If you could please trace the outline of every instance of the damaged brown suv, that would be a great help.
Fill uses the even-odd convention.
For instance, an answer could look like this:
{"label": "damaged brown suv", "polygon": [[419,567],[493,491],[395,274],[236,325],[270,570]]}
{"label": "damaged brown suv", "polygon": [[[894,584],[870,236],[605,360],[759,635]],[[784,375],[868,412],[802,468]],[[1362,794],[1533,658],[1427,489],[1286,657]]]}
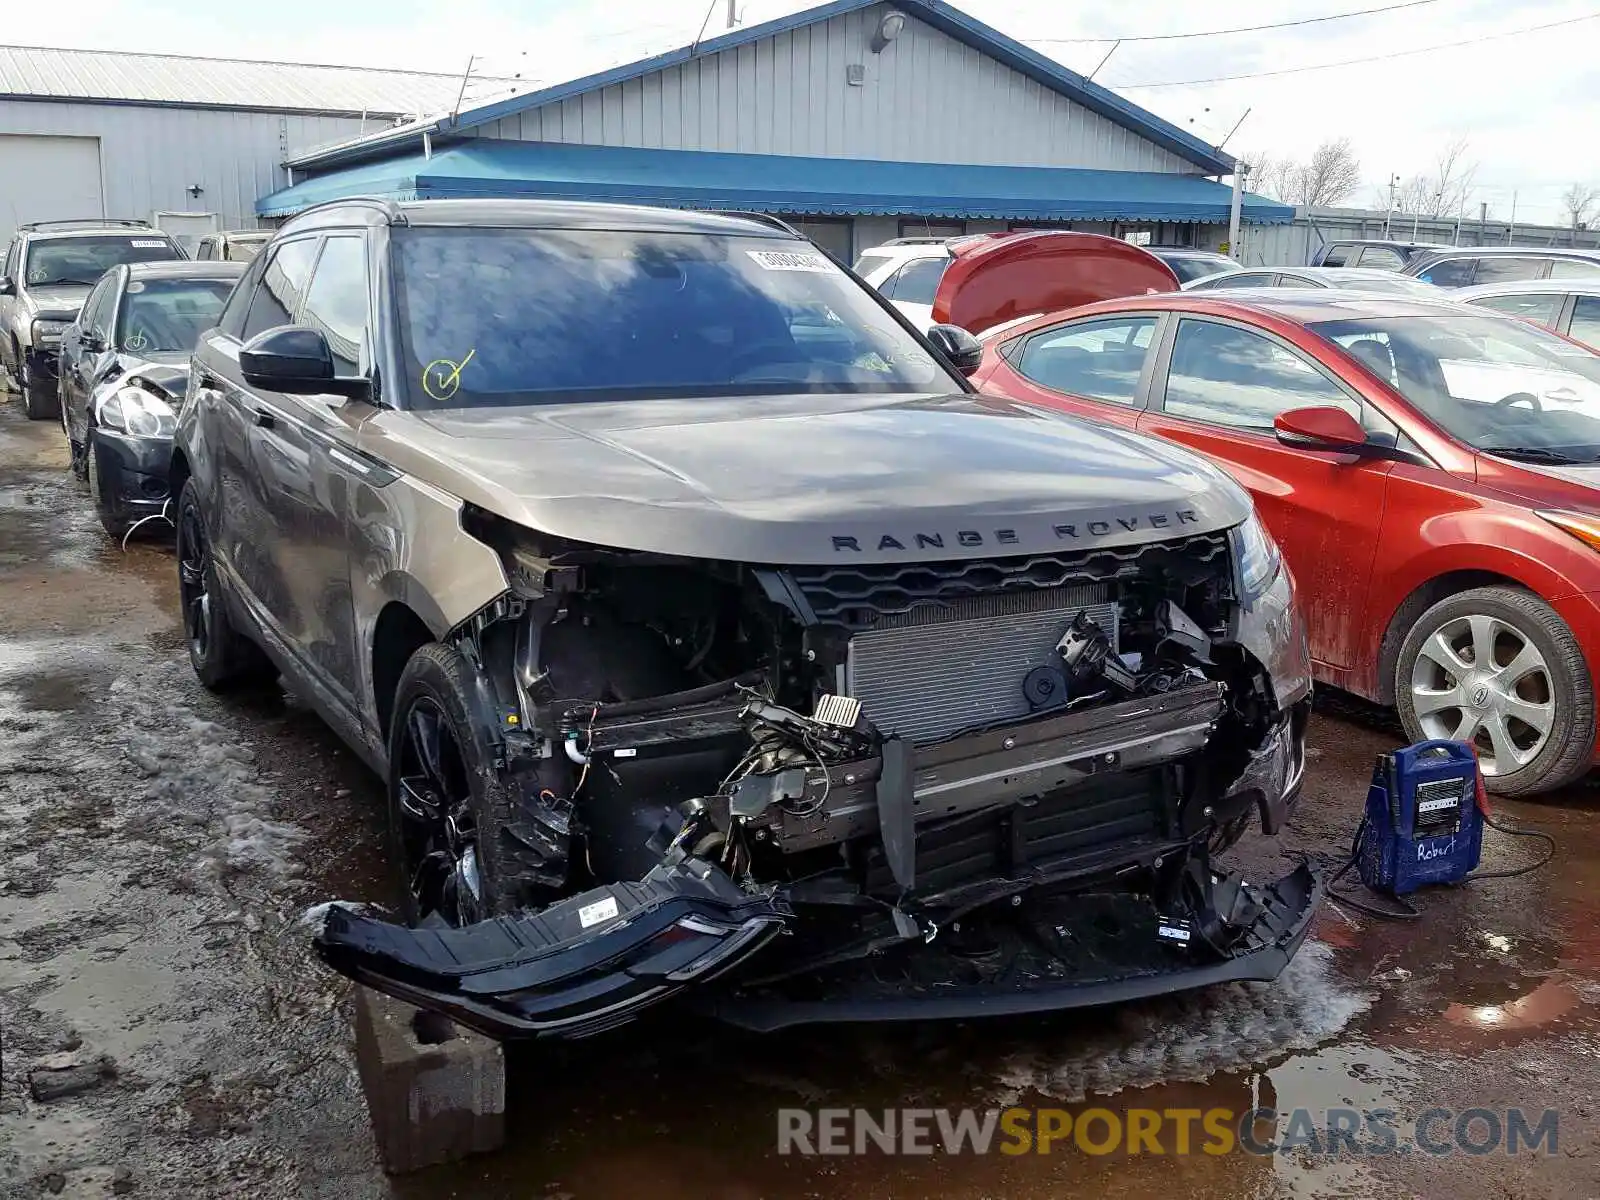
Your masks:
{"label": "damaged brown suv", "polygon": [[1278,974],[1303,939],[1321,888],[1305,869],[1268,884],[1245,883],[1213,860],[1254,822],[1276,830],[1297,797],[1311,684],[1288,572],[1241,489],[1187,451],[1121,431],[973,394],[976,342],[954,326],[919,334],[868,288],[776,219],[547,202],[350,200],[312,209],[287,223],[253,263],[196,354],[172,463],[185,626],[195,670],[210,687],[277,670],[386,780],[407,925],[333,905],[315,939],[323,960],[347,975],[500,1036],[592,1034],[675,996],[748,1026],[1048,1010]]}

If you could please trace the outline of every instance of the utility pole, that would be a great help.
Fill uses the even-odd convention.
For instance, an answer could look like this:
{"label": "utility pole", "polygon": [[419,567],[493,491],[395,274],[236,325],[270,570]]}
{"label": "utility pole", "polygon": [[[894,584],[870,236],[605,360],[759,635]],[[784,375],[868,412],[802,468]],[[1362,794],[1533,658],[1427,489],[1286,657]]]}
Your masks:
{"label": "utility pole", "polygon": [[726,0],[726,28],[730,30],[734,29],[739,24],[738,7],[738,0]]}
{"label": "utility pole", "polygon": [[1397,190],[1400,179],[1399,174],[1392,174],[1389,183],[1389,199],[1388,210],[1384,226],[1384,239],[1388,239],[1390,235],[1391,223],[1395,211]]}
{"label": "utility pole", "polygon": [[1506,244],[1509,245],[1513,243],[1516,215],[1518,193],[1514,190],[1511,206],[1511,213],[1506,238]]}
{"label": "utility pole", "polygon": [[1242,264],[1241,227],[1242,197],[1250,165],[1239,160],[1235,166],[1230,210],[1228,255]]}
{"label": "utility pole", "polygon": [[1488,201],[1482,201],[1480,204],[1480,216],[1479,245],[1486,245],[1486,226],[1488,207]]}

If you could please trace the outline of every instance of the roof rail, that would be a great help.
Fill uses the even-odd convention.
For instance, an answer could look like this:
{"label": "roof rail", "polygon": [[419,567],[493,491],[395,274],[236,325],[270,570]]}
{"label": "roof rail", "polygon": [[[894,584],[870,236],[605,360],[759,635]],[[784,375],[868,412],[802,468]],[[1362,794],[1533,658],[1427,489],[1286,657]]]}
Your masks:
{"label": "roof rail", "polygon": [[943,245],[958,239],[944,236],[908,236],[891,239],[881,245],[896,246],[925,245]]}
{"label": "roof rail", "polygon": [[23,223],[17,226],[18,231],[35,231],[54,228],[89,227],[108,227],[151,228],[150,223],[140,219],[94,218],[65,219],[38,221]]}
{"label": "roof rail", "polygon": [[403,212],[398,202],[389,198],[370,196],[353,196],[320,202],[306,207],[284,219],[285,224],[296,220],[308,214],[329,208],[356,205],[365,206],[379,209],[392,221],[403,221]]}
{"label": "roof rail", "polygon": [[796,237],[805,237],[798,230],[780,218],[770,213],[748,210],[715,209],[710,211],[717,215],[741,218],[753,220],[788,233]]}

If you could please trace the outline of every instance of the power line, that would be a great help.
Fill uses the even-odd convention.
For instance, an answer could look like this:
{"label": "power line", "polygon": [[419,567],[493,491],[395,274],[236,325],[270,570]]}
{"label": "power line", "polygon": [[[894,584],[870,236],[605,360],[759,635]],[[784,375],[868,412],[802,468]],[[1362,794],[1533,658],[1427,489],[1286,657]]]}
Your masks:
{"label": "power line", "polygon": [[1413,8],[1439,2],[1439,0],[1405,0],[1405,2],[1360,10],[1259,25],[1216,30],[1157,35],[1113,37],[1055,38],[1034,38],[1020,39],[1029,44],[1055,44],[1125,42],[1156,42],[1225,36],[1266,31],[1323,23]]}
{"label": "power line", "polygon": [[1147,83],[1116,83],[1107,85],[1117,90],[1189,86],[1299,74],[1391,60],[1443,50],[1465,47],[1589,21],[1600,18],[1600,10],[1579,17],[1447,43],[1355,59],[1276,70],[1178,81],[1162,81]]}

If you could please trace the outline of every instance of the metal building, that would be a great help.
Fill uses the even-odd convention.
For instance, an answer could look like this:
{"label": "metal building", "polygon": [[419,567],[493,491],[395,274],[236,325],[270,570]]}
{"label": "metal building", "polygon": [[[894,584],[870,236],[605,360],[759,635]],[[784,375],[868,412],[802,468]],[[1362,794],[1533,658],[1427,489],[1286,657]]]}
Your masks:
{"label": "metal building", "polygon": [[[1154,242],[1214,245],[1227,236],[1232,157],[939,0],[837,0],[799,14],[735,31],[614,70],[370,134],[289,159],[299,183],[261,199],[257,213],[280,218],[321,200],[358,193],[392,196],[546,196],[767,211],[787,217],[842,260],[896,235],[979,233],[1012,227],[1063,227],[1148,236]],[[1261,197],[1245,196],[1244,219],[1257,222],[1288,221],[1294,210]]]}
{"label": "metal building", "polygon": [[151,219],[187,239],[212,229],[254,226],[256,199],[291,182],[283,163],[308,149],[392,125],[397,118],[446,109],[459,92],[460,76],[138,54],[0,46],[0,244],[22,221],[95,216]]}

